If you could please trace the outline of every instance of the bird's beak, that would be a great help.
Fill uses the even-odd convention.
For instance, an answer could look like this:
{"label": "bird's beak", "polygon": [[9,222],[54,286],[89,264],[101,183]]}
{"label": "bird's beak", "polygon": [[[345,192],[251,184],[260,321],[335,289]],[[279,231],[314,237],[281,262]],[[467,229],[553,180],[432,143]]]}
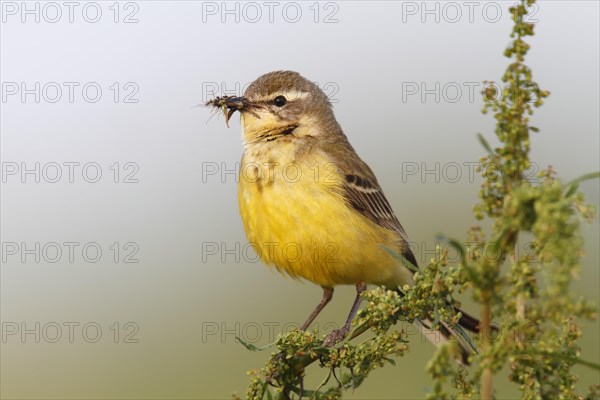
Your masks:
{"label": "bird's beak", "polygon": [[223,100],[222,104],[224,105],[229,109],[240,110],[242,109],[246,106],[248,106],[248,102],[245,97],[225,97],[221,99]]}
{"label": "bird's beak", "polygon": [[207,102],[206,105],[212,106],[216,108],[221,108],[225,117],[226,123],[229,127],[228,122],[232,115],[237,111],[241,112],[251,110],[253,106],[245,97],[223,96],[225,97],[218,97],[214,99]]}

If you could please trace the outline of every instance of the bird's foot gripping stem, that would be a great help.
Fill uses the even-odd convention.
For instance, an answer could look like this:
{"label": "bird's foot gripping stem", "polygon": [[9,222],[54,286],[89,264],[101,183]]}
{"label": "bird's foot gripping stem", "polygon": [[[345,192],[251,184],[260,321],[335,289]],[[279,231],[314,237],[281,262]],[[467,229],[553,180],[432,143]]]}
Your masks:
{"label": "bird's foot gripping stem", "polygon": [[349,332],[350,328],[350,326],[345,326],[339,329],[334,330],[326,336],[323,343],[325,347],[330,347],[334,346],[342,341],[346,336]]}
{"label": "bird's foot gripping stem", "polygon": [[361,300],[361,295],[367,288],[366,283],[360,283],[356,284],[356,291],[357,293],[352,308],[344,325],[341,329],[337,329],[333,331],[328,335],[326,337],[324,341],[324,346],[329,347],[333,346],[342,341],[349,332],[352,321],[356,315],[360,306]]}

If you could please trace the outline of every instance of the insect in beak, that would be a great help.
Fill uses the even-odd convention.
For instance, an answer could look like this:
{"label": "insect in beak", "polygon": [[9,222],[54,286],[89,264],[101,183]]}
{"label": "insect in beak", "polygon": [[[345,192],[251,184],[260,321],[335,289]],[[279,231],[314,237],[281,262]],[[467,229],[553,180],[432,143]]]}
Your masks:
{"label": "insect in beak", "polygon": [[237,111],[241,111],[249,105],[247,101],[244,97],[224,96],[222,97],[218,97],[214,99],[207,102],[206,105],[211,106],[215,108],[221,108],[224,115],[227,127],[229,127],[228,122],[232,115]]}

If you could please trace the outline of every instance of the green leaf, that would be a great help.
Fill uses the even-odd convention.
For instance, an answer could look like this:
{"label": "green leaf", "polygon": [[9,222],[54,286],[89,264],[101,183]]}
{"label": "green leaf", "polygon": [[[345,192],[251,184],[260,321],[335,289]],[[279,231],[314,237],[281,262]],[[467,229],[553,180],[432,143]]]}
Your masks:
{"label": "green leaf", "polygon": [[463,268],[467,273],[471,282],[477,282],[477,273],[473,270],[472,266],[467,263],[466,256],[466,251],[462,243],[455,239],[448,238],[443,234],[439,233],[435,236],[437,240],[446,242],[447,244],[456,249],[459,254]]}
{"label": "green leaf", "polygon": [[260,347],[255,346],[252,344],[245,341],[239,337],[235,336],[236,340],[242,344],[245,348],[251,351],[261,351],[271,347],[275,344],[274,343],[270,343],[264,346]]}
{"label": "green leaf", "polygon": [[565,196],[569,197],[574,194],[577,190],[580,183],[587,180],[593,179],[600,178],[600,171],[596,172],[594,172],[585,174],[571,181],[564,186],[568,188],[568,189]]}
{"label": "green leaf", "polygon": [[444,235],[445,234],[439,233],[436,236],[436,240],[445,242],[449,245],[455,249],[456,249],[459,254],[461,261],[461,262],[465,263],[466,257],[466,252],[462,244],[458,240],[449,238]]}
{"label": "green leaf", "polygon": [[392,366],[396,366],[396,364],[395,360],[390,358],[384,357],[382,359],[387,362],[391,364]]}
{"label": "green leaf", "polygon": [[484,137],[481,133],[477,133],[477,136],[479,141],[486,150],[491,154],[495,153],[494,152],[491,147],[489,143]]}
{"label": "green leaf", "polygon": [[517,352],[517,354],[528,355],[539,355],[574,363],[575,364],[579,364],[596,370],[600,370],[600,364],[584,360],[564,354],[557,353],[553,352],[542,351],[530,350],[523,351]]}
{"label": "green leaf", "polygon": [[397,253],[391,249],[384,245],[381,245],[385,250],[395,258],[399,260],[410,270],[414,272],[419,272],[419,268],[406,259],[402,254]]}

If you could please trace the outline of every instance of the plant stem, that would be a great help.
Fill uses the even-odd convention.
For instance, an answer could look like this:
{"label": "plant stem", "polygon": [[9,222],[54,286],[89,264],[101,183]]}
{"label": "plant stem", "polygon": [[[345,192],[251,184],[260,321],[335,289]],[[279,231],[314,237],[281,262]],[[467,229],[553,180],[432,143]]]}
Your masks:
{"label": "plant stem", "polygon": [[517,321],[521,321],[525,320],[525,296],[522,292],[517,295],[516,304],[516,317]]}
{"label": "plant stem", "polygon": [[[483,349],[483,354],[486,354],[491,345],[490,336],[491,312],[491,305],[489,297],[484,301],[480,322],[480,328],[482,335]],[[482,373],[481,380],[481,400],[493,400],[493,373],[490,365],[489,364],[489,360],[485,360],[487,364]]]}

